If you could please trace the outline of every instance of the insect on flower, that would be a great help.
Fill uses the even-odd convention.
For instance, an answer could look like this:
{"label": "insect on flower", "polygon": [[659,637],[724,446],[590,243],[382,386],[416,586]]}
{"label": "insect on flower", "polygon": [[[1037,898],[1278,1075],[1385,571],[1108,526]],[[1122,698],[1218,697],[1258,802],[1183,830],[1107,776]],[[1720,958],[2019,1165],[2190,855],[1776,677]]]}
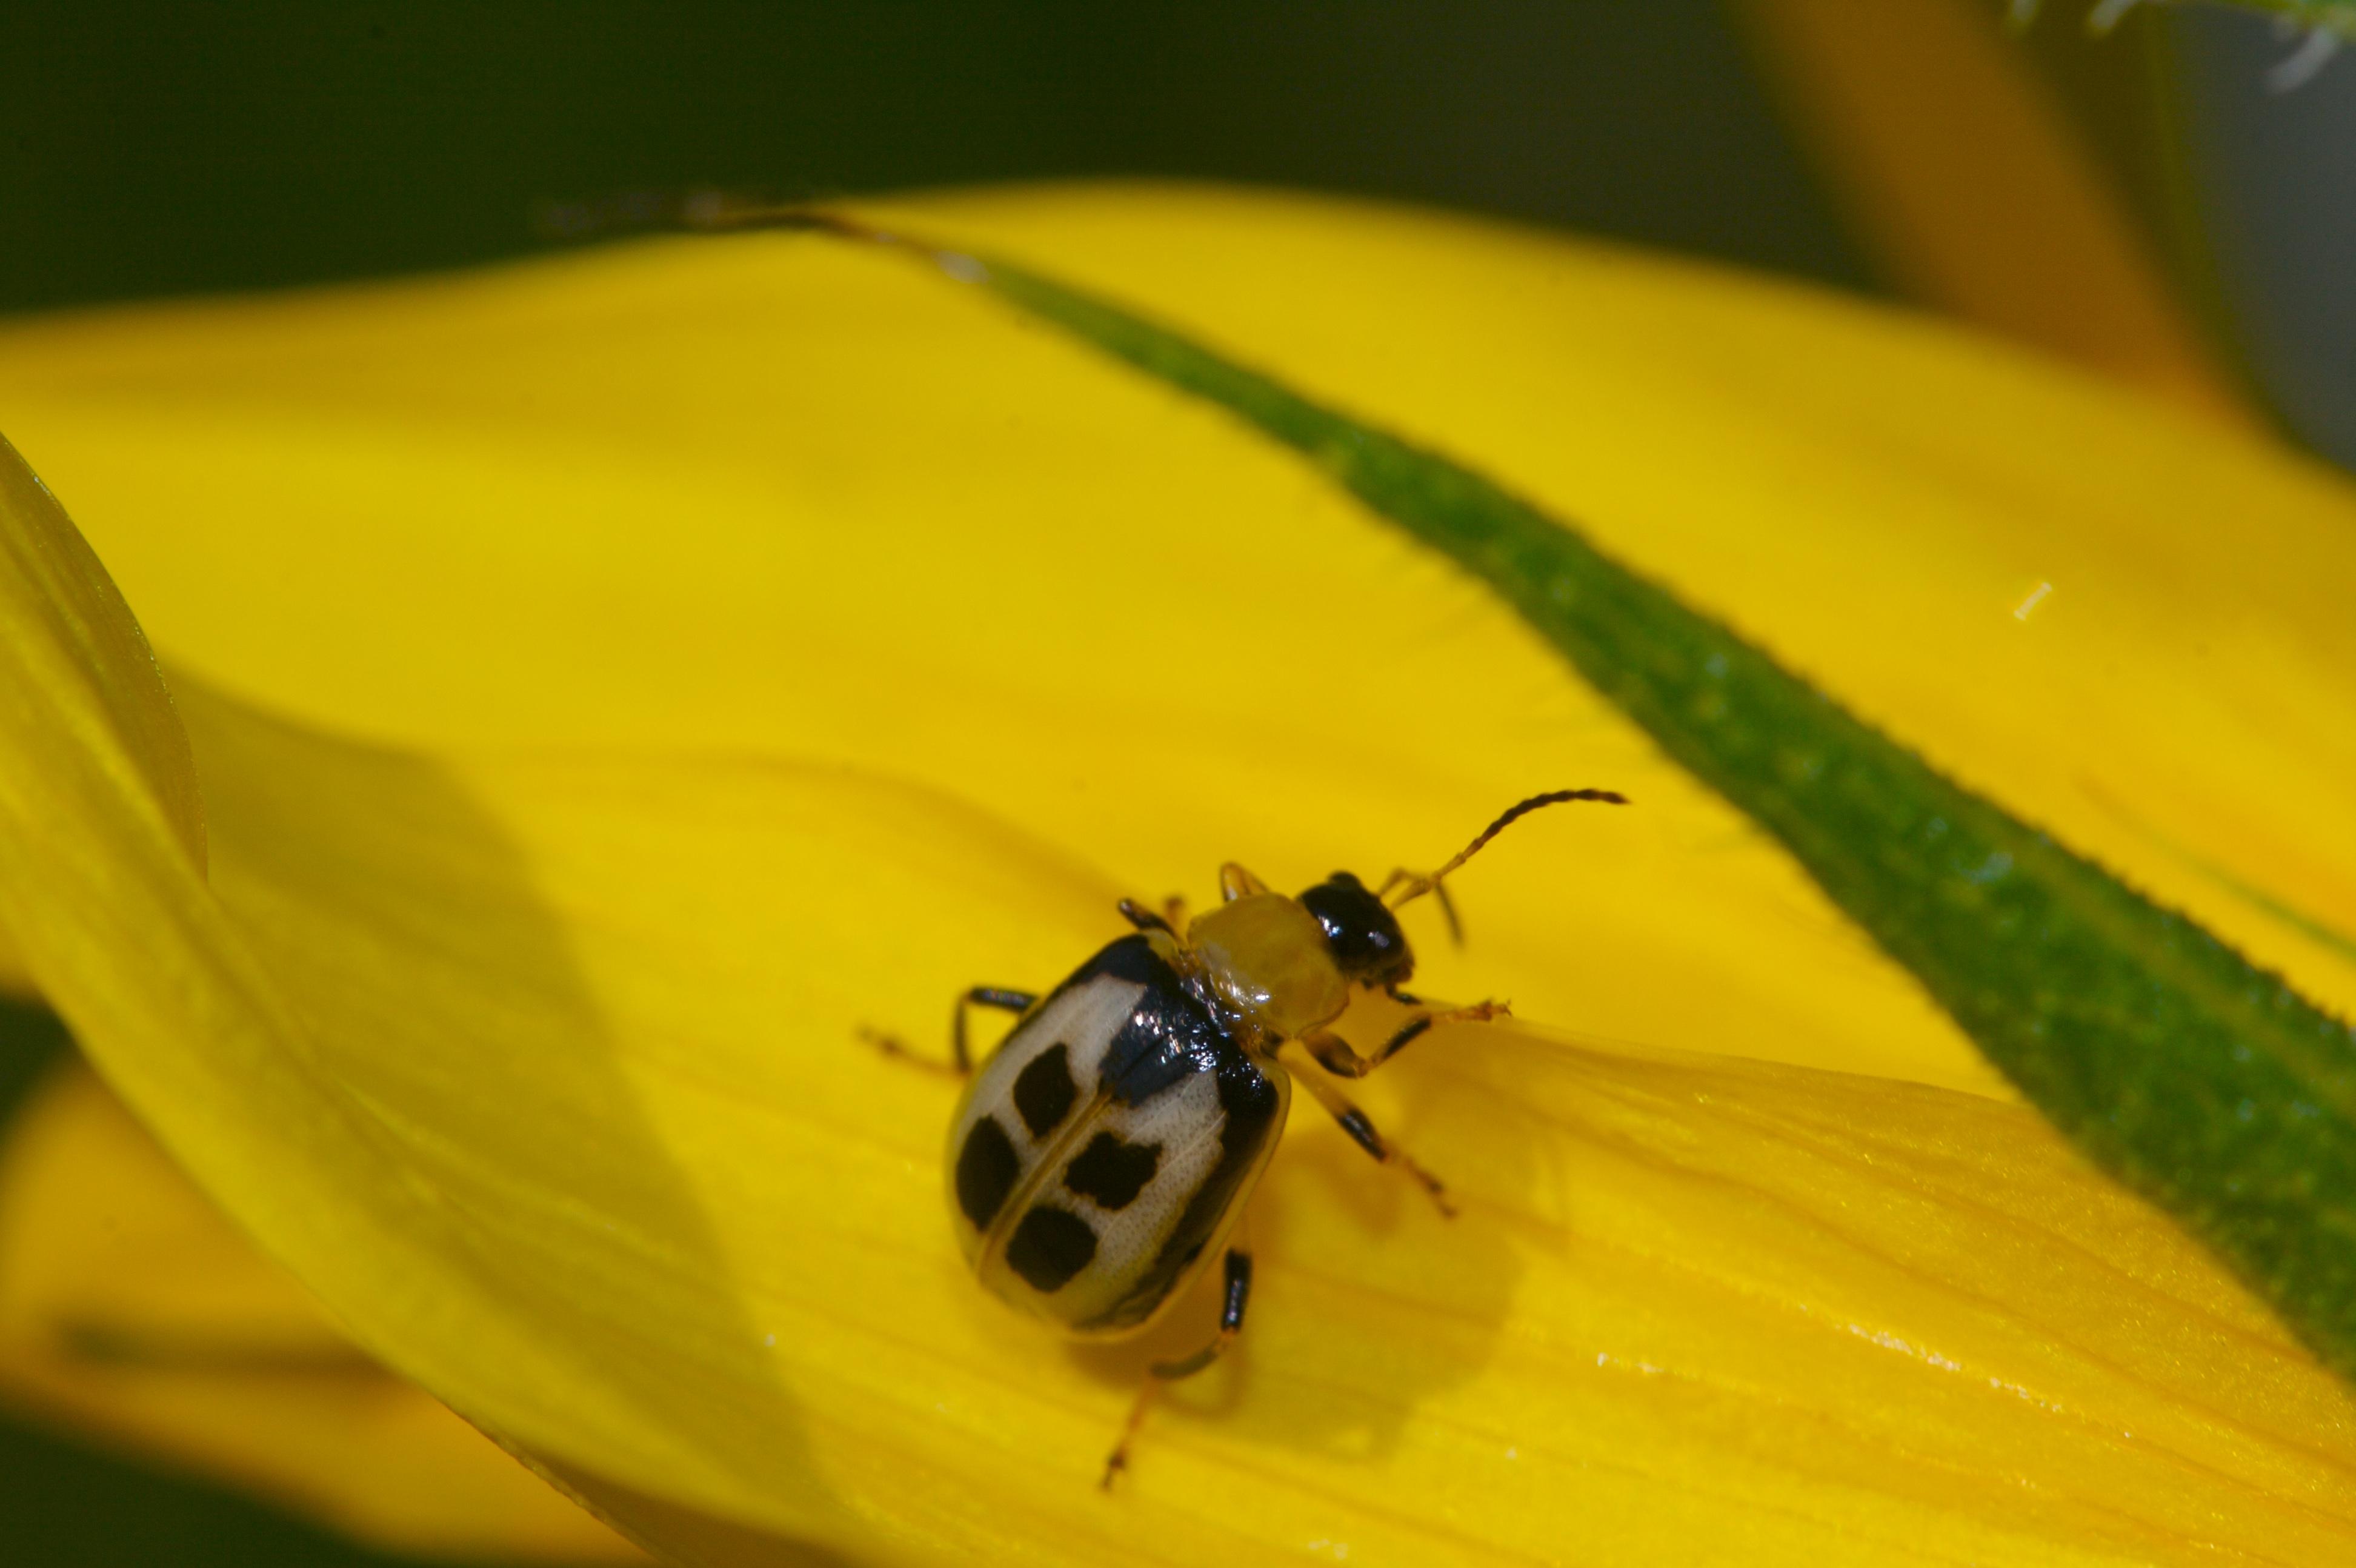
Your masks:
{"label": "insect on flower", "polygon": [[[1453,1214],[1442,1184],[1384,1136],[1327,1077],[1361,1078],[1439,1023],[1503,1017],[1505,1003],[1433,1008],[1403,990],[1416,961],[1393,912],[1424,893],[1437,894],[1452,933],[1458,927],[1442,881],[1510,824],[1537,808],[1570,801],[1626,802],[1615,792],[1584,788],[1537,795],[1510,807],[1435,873],[1396,871],[1376,891],[1343,870],[1292,898],[1275,892],[1237,863],[1221,867],[1222,905],[1187,923],[1176,900],[1161,914],[1124,899],[1119,908],[1138,930],[1107,945],[1048,995],[978,986],[957,997],[951,1022],[952,1070],[969,1080],[948,1132],[948,1173],[952,1220],[968,1262],[991,1291],[1074,1337],[1109,1339],[1141,1332],[1218,1256],[1224,1256],[1224,1303],[1215,1338],[1192,1356],[1153,1365],[1102,1476],[1110,1487],[1160,1387],[1208,1367],[1239,1331],[1250,1287],[1251,1258],[1230,1240],[1255,1184],[1277,1146],[1296,1079],[1369,1155],[1419,1182],[1444,1214]],[[1378,990],[1416,1011],[1369,1056],[1331,1030],[1355,990]],[[1018,1012],[1019,1021],[978,1072],[969,1054],[968,1014],[975,1006]],[[893,1039],[870,1034],[887,1052],[909,1054]]]}

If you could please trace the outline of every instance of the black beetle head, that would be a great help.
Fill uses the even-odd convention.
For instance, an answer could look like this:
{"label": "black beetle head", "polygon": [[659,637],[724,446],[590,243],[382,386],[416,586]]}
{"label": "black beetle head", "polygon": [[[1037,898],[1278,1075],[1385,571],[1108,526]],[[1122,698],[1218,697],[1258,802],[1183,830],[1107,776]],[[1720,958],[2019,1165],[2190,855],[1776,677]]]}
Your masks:
{"label": "black beetle head", "polygon": [[1390,910],[1351,872],[1340,871],[1301,893],[1298,901],[1317,919],[1336,965],[1349,982],[1368,987],[1396,987],[1411,978],[1415,962],[1404,934]]}

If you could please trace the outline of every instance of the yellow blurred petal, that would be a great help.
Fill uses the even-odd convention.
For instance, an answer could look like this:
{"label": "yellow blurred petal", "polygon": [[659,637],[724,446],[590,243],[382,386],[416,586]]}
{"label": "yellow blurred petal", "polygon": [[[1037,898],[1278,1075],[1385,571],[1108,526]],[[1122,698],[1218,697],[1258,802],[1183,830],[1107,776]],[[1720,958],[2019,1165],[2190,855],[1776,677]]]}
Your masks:
{"label": "yellow blurred petal", "polygon": [[1973,0],[1883,0],[1868,6],[1831,0],[1745,0],[1737,7],[1783,83],[1787,106],[1849,207],[1855,227],[1893,280],[1915,297],[1980,325],[2161,392],[2213,416],[2247,422],[2248,404],[2173,296],[2136,223],[2016,46],[2000,37],[1996,6]]}
{"label": "yellow blurred petal", "polygon": [[80,1425],[319,1517],[350,1533],[402,1550],[516,1559],[639,1561],[638,1554],[522,1467],[432,1397],[367,1360],[286,1275],[256,1254],[87,1069],[73,1063],[54,1075],[12,1119],[0,1157],[0,1385],[15,1406]]}
{"label": "yellow blurred petal", "polygon": [[[2349,1398],[2167,1224],[2089,1177],[2026,1112],[1971,1094],[1521,1030],[1454,1030],[1366,1085],[1369,1107],[1467,1199],[1449,1227],[1320,1124],[1299,1127],[1266,1187],[1255,1319],[1238,1359],[1171,1402],[1119,1499],[1089,1485],[1143,1354],[1076,1355],[1008,1317],[961,1277],[938,1206],[943,1084],[855,1049],[861,1021],[924,1036],[958,985],[1049,983],[1108,933],[1114,892],[1193,891],[1231,854],[1285,881],[1446,853],[1507,781],[1623,784],[1645,810],[1528,828],[1464,885],[1476,947],[1431,965],[1443,994],[1511,988],[1529,1015],[1634,1036],[1968,1073],[1945,1029],[1725,811],[1675,778],[1494,607],[1232,429],[916,273],[805,244],[671,246],[433,288],[23,329],[7,347],[6,412],[69,461],[139,597],[209,671],[289,706],[434,743],[369,752],[184,690],[215,841],[208,888],[76,750],[5,804],[0,869],[38,906],[6,912],[44,986],[171,1149],[380,1354],[507,1438],[637,1492],[876,1561],[1541,1557],[1756,1563],[2329,1561],[2351,1547]],[[2082,768],[2171,841],[2311,910],[2351,886],[2332,801],[2350,634],[2315,580],[2351,549],[2337,490],[2127,400],[1827,303],[1429,219],[1217,198],[1062,197],[930,211],[1177,315],[1515,478],[1943,753],[1984,740],[1965,776],[2056,797],[2346,989],[2351,976],[2075,794]],[[2008,579],[2029,542],[2091,571],[2044,609],[2021,622]],[[2206,749],[2264,729],[2239,705],[2254,668],[2286,676],[2273,749],[2256,762]],[[664,742],[673,754],[505,757],[457,740]],[[43,757],[88,728],[0,710],[11,753]],[[2207,823],[2184,807],[2206,789],[2282,815]],[[2282,879],[2258,848],[2297,827],[2318,851]],[[2197,528],[2228,497],[2246,528],[2239,560]],[[2025,401],[2045,433],[1987,440]],[[201,537],[148,519],[169,493]]]}

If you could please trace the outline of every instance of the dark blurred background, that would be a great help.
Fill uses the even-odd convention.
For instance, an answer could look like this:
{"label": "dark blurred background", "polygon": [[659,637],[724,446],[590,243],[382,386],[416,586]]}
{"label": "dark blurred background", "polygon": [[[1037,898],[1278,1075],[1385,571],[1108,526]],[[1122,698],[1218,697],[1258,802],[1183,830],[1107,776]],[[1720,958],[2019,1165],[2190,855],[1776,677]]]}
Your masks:
{"label": "dark blurred background", "polygon": [[506,4],[126,4],[122,0],[10,0],[0,18],[0,133],[9,152],[0,173],[0,307],[272,283],[464,263],[529,247],[534,201],[703,183],[798,196],[1059,174],[1175,174],[1341,189],[1481,208],[1783,268],[1861,287],[1868,280],[1784,136],[1735,32],[1711,0],[1220,0],[1109,5],[1100,0],[793,1],[691,5],[613,0],[511,0]]}
{"label": "dark blurred background", "polygon": [[[1215,0],[1108,5],[1086,0],[510,0],[499,5],[284,0],[7,0],[0,24],[0,313],[160,293],[259,287],[464,264],[532,249],[540,203],[708,184],[794,197],[1042,176],[1161,174],[1312,187],[1469,208],[1785,272],[1850,289],[1892,292],[1777,111],[1794,86],[1765,80],[1745,16],[1774,0]],[[2091,0],[2049,0],[2010,48],[2033,68],[2137,216],[2173,284],[2265,403],[2310,445],[2356,464],[2356,299],[2342,286],[2356,253],[2356,61],[2334,60],[2286,92],[2279,69],[2300,47],[2257,15],[2212,4],[2137,7],[2105,38],[2088,35]],[[2006,0],[1954,0],[1995,25]]]}
{"label": "dark blurred background", "polygon": [[[1314,187],[1477,209],[1921,302],[1845,219],[1852,210],[1783,112],[1794,101],[1740,13],[1711,0],[1214,0],[1108,6],[1099,0],[770,0],[746,5],[601,0],[298,4],[292,0],[6,0],[0,30],[0,313],[451,267],[539,248],[533,215],[544,203],[713,184],[793,197],[1062,175],[1178,176]],[[2084,148],[2224,372],[2299,440],[2355,463],[2356,61],[2337,60],[2288,92],[2272,74],[2297,46],[2249,13],[2143,6],[2105,40],[2087,37],[2083,5],[2049,5],[2028,34],[2007,44]],[[0,1417],[0,1561],[15,1567],[394,1563],[241,1499]],[[0,1117],[67,1042],[44,1013],[16,1008],[0,1023]],[[1994,35],[1999,0],[1976,10]]]}

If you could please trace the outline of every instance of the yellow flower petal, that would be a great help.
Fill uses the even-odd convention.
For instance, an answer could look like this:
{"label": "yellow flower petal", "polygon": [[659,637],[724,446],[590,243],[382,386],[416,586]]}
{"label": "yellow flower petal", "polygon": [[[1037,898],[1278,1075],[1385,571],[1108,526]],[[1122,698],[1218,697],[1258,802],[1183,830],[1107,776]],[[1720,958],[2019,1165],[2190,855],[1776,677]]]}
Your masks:
{"label": "yellow flower petal", "polygon": [[[7,346],[6,415],[67,461],[138,599],[217,677],[420,743],[367,752],[184,689],[215,841],[207,886],[80,707],[0,710],[5,752],[43,763],[0,800],[6,915],[41,980],[172,1150],[386,1359],[514,1441],[636,1491],[881,1561],[1544,1557],[1770,1562],[2328,1560],[2349,1550],[2350,1401],[2171,1228],[2086,1175],[2026,1112],[1973,1095],[1521,1029],[1451,1030],[1365,1086],[1369,1107],[1466,1197],[1447,1226],[1320,1124],[1299,1127],[1265,1189],[1262,1285],[1241,1354],[1161,1414],[1124,1497],[1088,1484],[1145,1350],[1075,1355],[1000,1312],[961,1276],[938,1210],[943,1085],[851,1046],[862,1021],[926,1035],[956,986],[1048,983],[1108,932],[1115,891],[1193,891],[1230,854],[1289,882],[1383,854],[1436,859],[1507,789],[1593,779],[1638,793],[1644,811],[1530,826],[1464,882],[1476,947],[1431,963],[1441,993],[1511,988],[1530,1015],[1615,1032],[1974,1078],[1949,1033],[1733,817],[1674,777],[1494,608],[1233,429],[912,272],[806,245],[672,246],[431,289],[21,330]],[[1984,741],[1965,773],[2017,805],[2059,802],[2328,978],[2339,960],[2153,848],[2153,832],[2306,909],[2332,912],[2350,857],[2324,819],[2311,862],[2265,858],[2329,791],[2347,639],[2302,571],[2340,560],[2338,493],[2136,405],[1824,304],[1428,221],[1227,201],[1055,199],[931,213],[1165,309],[1515,477],[1944,753]],[[2015,620],[2008,575],[2026,539],[2088,569],[2082,621]],[[2256,761],[2206,752],[2263,727],[2230,703],[2254,667],[2287,676],[2272,749]],[[704,754],[505,757],[460,740],[692,742]],[[2172,655],[2175,614],[2209,592],[2237,633],[2205,665]],[[14,584],[30,670],[64,665],[37,584]],[[2250,523],[2238,564],[2192,525],[2227,496]],[[2175,682],[2201,697],[2173,731],[2134,702]],[[2131,832],[2073,792],[2085,769],[2146,827]],[[2186,808],[2203,795],[2284,810],[2220,826]],[[2061,433],[1990,443],[2024,401]],[[2153,521],[2134,552],[2109,537],[2138,507]],[[1895,507],[1920,535],[1895,546],[1874,521]]]}
{"label": "yellow flower petal", "polygon": [[202,811],[187,740],[158,677],[154,655],[137,624],[82,538],[66,522],[42,483],[5,441],[0,441],[0,510],[11,517],[51,519],[46,527],[13,528],[0,538],[10,594],[0,635],[9,640],[6,656],[26,681],[15,699],[24,720],[43,709],[70,722],[86,746],[104,746],[112,773],[110,792],[153,813],[152,827],[200,869],[206,859]]}
{"label": "yellow flower petal", "polygon": [[1601,548],[1673,585],[1956,776],[2198,918],[2329,1005],[2356,1008],[2356,631],[2342,585],[2356,579],[2356,501],[2342,476],[2276,446],[1975,337],[1833,299],[1424,217],[1184,194],[1047,192],[874,207],[875,216],[1015,257],[1053,257],[1055,272],[1178,322],[1278,375],[1460,457],[1579,524]]}
{"label": "yellow flower petal", "polygon": [[[1243,853],[1288,883],[1345,863],[1440,857],[1494,799],[1547,783],[1604,782],[1640,795],[1633,821],[1544,827],[1467,882],[1478,963],[1435,955],[1450,989],[1505,991],[1532,1014],[1653,1042],[1715,1040],[1736,1018],[1746,1052],[2003,1093],[1965,1042],[1733,814],[1687,784],[1485,594],[1382,531],[1258,439],[889,259],[777,240],[660,245],[432,284],[70,318],[0,336],[0,423],[31,441],[177,657],[292,712],[407,737],[643,741],[780,749],[916,779],[955,773],[961,795],[1155,890]],[[2331,584],[2356,579],[2356,523],[2343,490],[2279,456],[1988,347],[1827,299],[1430,217],[1207,192],[1015,194],[897,209],[1162,311],[1400,429],[1430,436],[1586,524],[1599,542],[1726,615],[1958,774],[2198,916],[2329,1004],[2356,1008],[2356,962],[2216,880],[2210,868],[2344,937],[2356,931],[2356,741],[2335,717],[2356,704],[2356,650]],[[1161,736],[1108,741],[1098,716],[1150,699]]]}
{"label": "yellow flower petal", "polygon": [[[878,1561],[1273,1560],[1321,1543],[1367,1560],[1571,1552],[1628,1561],[1887,1562],[1924,1543],[1984,1562],[2207,1561],[2220,1548],[2321,1559],[2349,1548],[2350,1401],[2185,1240],[2082,1169],[2029,1114],[1987,1100],[1861,1078],[1475,1029],[1454,1029],[1366,1087],[1370,1108],[1452,1179],[1467,1213],[1450,1225],[1323,1125],[1303,1126],[1284,1153],[1256,1221],[1263,1281],[1248,1348],[1162,1413],[1126,1494],[1108,1502],[1089,1483],[1141,1353],[1071,1353],[982,1299],[943,1238],[937,1148],[947,1086],[851,1045],[852,1025],[969,979],[1047,976],[1110,925],[1099,880],[951,800],[830,766],[754,761],[433,759],[339,746],[185,690],[214,837],[213,888],[173,891],[135,951],[109,954],[86,933],[96,891],[45,867],[12,917],[47,986],[183,1158],[386,1357],[514,1439],[630,1487]],[[278,990],[302,1022],[260,1040],[221,954]],[[92,823],[79,840],[102,866],[139,872],[139,839]],[[114,960],[103,997],[59,959],[70,944]],[[138,883],[123,873],[102,890],[115,918]],[[30,839],[18,816],[0,837],[21,859]],[[37,799],[51,822],[91,803]]]}
{"label": "yellow flower petal", "polygon": [[403,1550],[514,1559],[641,1561],[637,1553],[554,1493],[438,1402],[365,1359],[291,1279],[255,1253],[86,1068],[72,1063],[48,1081],[11,1122],[0,1159],[0,1385],[17,1406],[89,1427],[326,1520],[350,1533]]}

